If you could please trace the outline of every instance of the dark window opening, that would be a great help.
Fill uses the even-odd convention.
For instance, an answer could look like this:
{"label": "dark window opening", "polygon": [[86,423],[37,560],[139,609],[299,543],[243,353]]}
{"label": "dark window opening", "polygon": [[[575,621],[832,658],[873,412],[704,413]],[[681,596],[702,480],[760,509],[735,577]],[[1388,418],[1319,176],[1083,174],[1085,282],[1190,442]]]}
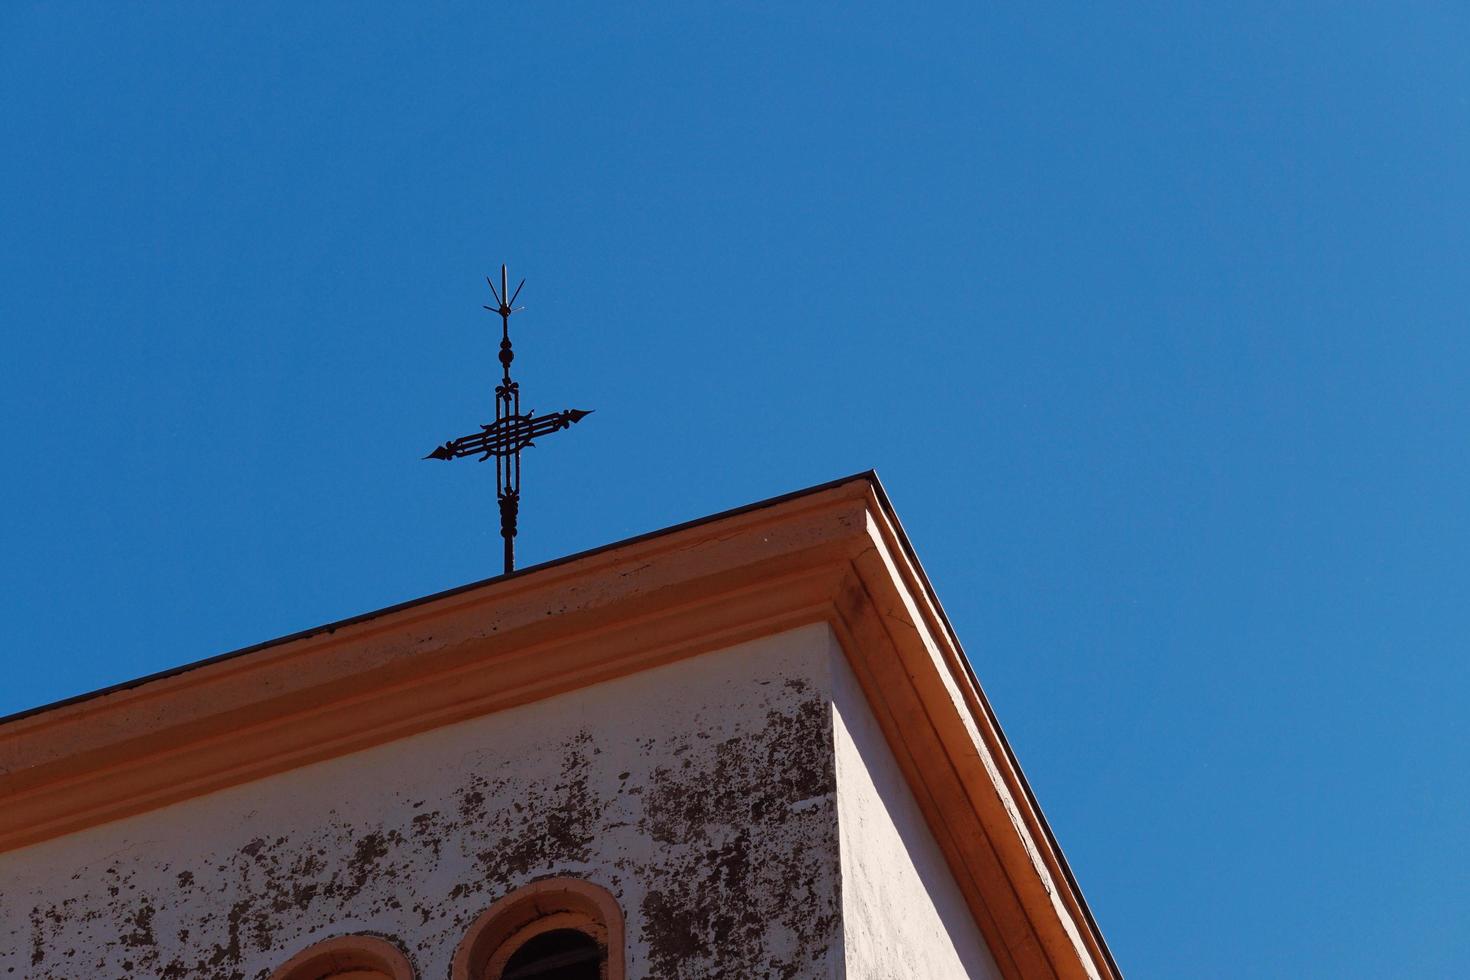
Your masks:
{"label": "dark window opening", "polygon": [[601,977],[602,949],[592,937],[576,929],[557,929],[536,935],[518,948],[506,963],[500,980],[597,980]]}

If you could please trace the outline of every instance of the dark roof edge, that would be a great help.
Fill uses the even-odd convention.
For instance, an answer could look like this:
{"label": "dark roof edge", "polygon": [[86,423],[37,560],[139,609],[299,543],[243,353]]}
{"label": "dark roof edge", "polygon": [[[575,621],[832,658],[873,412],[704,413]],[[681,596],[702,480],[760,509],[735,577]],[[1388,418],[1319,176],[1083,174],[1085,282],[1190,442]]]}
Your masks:
{"label": "dark roof edge", "polygon": [[798,498],[823,492],[862,479],[874,486],[892,514],[874,469],[852,475],[634,536],[496,576],[483,579],[292,633],[30,708],[0,717],[0,727],[16,721],[119,692],[323,633],[330,633],[386,615],[464,593],[494,583],[521,577],[620,548],[780,504]]}

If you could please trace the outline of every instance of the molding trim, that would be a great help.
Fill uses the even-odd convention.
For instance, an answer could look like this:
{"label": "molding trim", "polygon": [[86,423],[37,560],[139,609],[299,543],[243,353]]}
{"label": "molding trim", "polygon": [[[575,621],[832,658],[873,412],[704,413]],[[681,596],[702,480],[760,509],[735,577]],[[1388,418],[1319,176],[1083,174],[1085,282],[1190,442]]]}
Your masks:
{"label": "molding trim", "polygon": [[581,878],[558,877],[535,881],[519,888],[496,901],[476,919],[457,948],[451,966],[451,980],[494,980],[512,954],[526,941],[544,932],[567,928],[576,929],[593,937],[607,952],[602,980],[625,980],[626,937],[622,912],[615,897],[603,887]]}
{"label": "molding trim", "polygon": [[270,980],[316,980],[349,971],[377,971],[394,980],[415,980],[414,969],[404,953],[390,942],[375,936],[359,934],[352,934],[331,938],[312,945],[294,956],[270,975]]}
{"label": "molding trim", "polygon": [[876,476],[869,473],[225,656],[0,722],[0,853],[296,767],[813,622],[831,624],[1005,977],[1101,980],[1121,975]]}

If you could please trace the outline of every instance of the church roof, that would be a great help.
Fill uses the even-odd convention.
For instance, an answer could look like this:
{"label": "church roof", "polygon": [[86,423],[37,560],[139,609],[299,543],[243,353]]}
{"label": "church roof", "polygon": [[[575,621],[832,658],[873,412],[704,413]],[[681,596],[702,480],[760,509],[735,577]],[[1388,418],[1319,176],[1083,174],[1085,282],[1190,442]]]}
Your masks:
{"label": "church roof", "polygon": [[791,628],[825,621],[835,632],[1002,972],[1011,977],[1119,977],[1117,967],[968,661],[875,473],[869,472],[249,647],[0,719],[0,851],[16,848],[320,760]]}

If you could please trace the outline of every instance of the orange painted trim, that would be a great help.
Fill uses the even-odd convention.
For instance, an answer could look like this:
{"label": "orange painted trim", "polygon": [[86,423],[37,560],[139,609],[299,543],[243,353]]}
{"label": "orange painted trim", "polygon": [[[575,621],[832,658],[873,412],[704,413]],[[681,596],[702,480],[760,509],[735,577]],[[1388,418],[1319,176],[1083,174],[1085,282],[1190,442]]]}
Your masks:
{"label": "orange painted trim", "polygon": [[414,969],[405,954],[394,945],[378,937],[366,935],[344,935],[321,941],[298,953],[270,974],[270,980],[317,980],[351,970],[368,970],[381,972],[393,980],[415,980]]}
{"label": "orange painted trim", "polygon": [[573,928],[591,935],[607,952],[601,980],[626,980],[626,939],[623,912],[611,892],[585,879],[558,877],[531,882],[496,901],[476,919],[457,948],[451,966],[451,980],[496,980],[514,951],[535,936],[554,929]]}
{"label": "orange painted trim", "polygon": [[1112,978],[1120,975],[971,669],[875,477],[864,476],[386,611],[0,723],[0,852],[371,746],[806,624],[830,623],[1006,977]]}
{"label": "orange painted trim", "polygon": [[[908,671],[933,723],[945,741],[945,752],[965,784],[969,805],[989,832],[997,855],[1037,929],[1037,936],[1061,976],[1106,977],[1120,975],[996,718],[893,513],[875,482],[871,487],[868,534],[874,545],[854,562],[854,568],[885,617],[892,639],[906,648],[905,662],[920,661]],[[891,629],[895,616],[908,617],[907,629]],[[1035,914],[1049,904],[1050,914]]]}

